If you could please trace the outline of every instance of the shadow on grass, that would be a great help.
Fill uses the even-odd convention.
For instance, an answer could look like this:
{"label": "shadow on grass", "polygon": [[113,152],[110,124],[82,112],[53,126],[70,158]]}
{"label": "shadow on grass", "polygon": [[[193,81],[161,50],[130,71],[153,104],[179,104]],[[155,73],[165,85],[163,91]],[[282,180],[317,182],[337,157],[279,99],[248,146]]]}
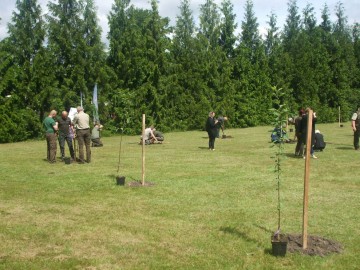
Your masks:
{"label": "shadow on grass", "polygon": [[254,243],[259,246],[261,246],[261,243],[255,239],[248,236],[247,233],[241,231],[233,227],[220,227],[220,231],[222,231],[222,232],[237,236],[238,237],[243,239],[248,242]]}
{"label": "shadow on grass", "polygon": [[274,232],[267,228],[263,226],[255,224],[253,224],[254,226],[272,235]]}
{"label": "shadow on grass", "polygon": [[200,149],[204,149],[208,150],[210,148],[208,147],[197,147]]}
{"label": "shadow on grass", "polygon": [[335,147],[335,149],[342,150],[354,150],[354,147],[350,146],[343,146],[341,147]]}
{"label": "shadow on grass", "polygon": [[300,159],[302,159],[302,156],[295,156],[295,154],[293,153],[285,153],[284,155],[289,158]]}

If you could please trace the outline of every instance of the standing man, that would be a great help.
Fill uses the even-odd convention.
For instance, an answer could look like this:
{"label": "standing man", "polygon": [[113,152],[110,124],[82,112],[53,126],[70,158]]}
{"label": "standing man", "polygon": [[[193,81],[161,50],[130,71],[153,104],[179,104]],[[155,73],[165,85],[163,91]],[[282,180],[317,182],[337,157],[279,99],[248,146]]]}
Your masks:
{"label": "standing man", "polygon": [[214,146],[216,137],[217,135],[217,126],[218,120],[215,120],[215,112],[210,112],[208,118],[206,122],[206,130],[208,134],[209,140],[209,150],[215,150]]}
{"label": "standing man", "polygon": [[57,140],[57,136],[56,132],[58,131],[58,123],[54,120],[57,114],[56,110],[52,110],[48,116],[44,119],[43,124],[46,133],[47,149],[47,161],[50,163],[55,163],[56,161]]}
{"label": "standing man", "polygon": [[357,112],[354,113],[352,117],[352,128],[354,132],[354,142],[353,140],[354,148],[355,150],[359,150],[359,146],[360,128],[360,106],[357,111]]}
{"label": "standing man", "polygon": [[295,135],[297,139],[297,142],[295,150],[295,156],[297,156],[301,157],[303,154],[304,150],[304,146],[302,142],[301,135],[301,122],[302,118],[305,114],[305,110],[304,109],[300,109],[298,115],[295,119],[294,121],[295,123]]}
{"label": "standing man", "polygon": [[60,118],[58,120],[59,137],[58,137],[61,153],[61,157],[62,161],[64,161],[65,155],[65,142],[66,140],[69,149],[72,160],[74,160],[74,149],[72,143],[73,135],[72,137],[73,131],[73,125],[70,118],[68,117],[68,113],[65,111],[63,111]]}
{"label": "standing man", "polygon": [[74,127],[75,125],[77,138],[79,145],[79,163],[81,164],[85,163],[84,156],[84,144],[86,148],[86,162],[89,163],[91,162],[91,151],[90,147],[91,141],[91,137],[89,121],[90,118],[88,114],[84,113],[82,106],[78,106],[77,109],[77,113],[74,117],[73,122]]}

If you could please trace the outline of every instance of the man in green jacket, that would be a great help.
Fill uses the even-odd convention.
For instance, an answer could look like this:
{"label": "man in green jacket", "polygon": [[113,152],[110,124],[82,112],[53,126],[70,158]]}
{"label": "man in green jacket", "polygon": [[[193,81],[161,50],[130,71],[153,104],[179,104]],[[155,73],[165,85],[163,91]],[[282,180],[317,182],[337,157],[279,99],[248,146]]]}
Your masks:
{"label": "man in green jacket", "polygon": [[56,132],[58,131],[58,123],[54,120],[57,114],[56,110],[52,110],[48,116],[44,119],[43,124],[44,129],[46,133],[47,149],[47,159],[49,163],[55,163],[56,161],[57,140],[57,136]]}

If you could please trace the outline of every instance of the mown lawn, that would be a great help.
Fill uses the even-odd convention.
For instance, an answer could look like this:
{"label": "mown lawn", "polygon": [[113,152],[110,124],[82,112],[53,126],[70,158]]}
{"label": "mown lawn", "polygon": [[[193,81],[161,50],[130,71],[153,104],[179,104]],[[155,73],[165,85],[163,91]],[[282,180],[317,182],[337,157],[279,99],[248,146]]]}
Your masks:
{"label": "mown lawn", "polygon": [[[206,133],[198,131],[165,134],[165,142],[161,145],[146,146],[146,181],[154,183],[152,187],[125,187],[116,185],[120,137],[103,138],[104,148],[92,148],[92,164],[48,164],[44,159],[46,155],[45,141],[26,142],[0,145],[0,269],[360,269],[360,193],[360,181],[359,170],[360,152],[352,149],[352,132],[348,122],[342,129],[336,124],[317,125],[325,137],[327,144],[325,151],[318,154],[319,159],[311,161],[309,212],[309,234],[325,237],[343,243],[344,253],[321,257],[289,254],[284,258],[273,257],[270,253],[271,248],[270,235],[277,227],[276,184],[269,140],[271,127],[226,130],[232,139],[216,140],[215,151],[208,151]],[[282,232],[287,233],[302,233],[302,211],[304,160],[293,157],[295,144],[286,144],[282,179]],[[125,175],[127,183],[141,179],[141,147],[138,143],[139,136],[123,136],[119,175]]]}

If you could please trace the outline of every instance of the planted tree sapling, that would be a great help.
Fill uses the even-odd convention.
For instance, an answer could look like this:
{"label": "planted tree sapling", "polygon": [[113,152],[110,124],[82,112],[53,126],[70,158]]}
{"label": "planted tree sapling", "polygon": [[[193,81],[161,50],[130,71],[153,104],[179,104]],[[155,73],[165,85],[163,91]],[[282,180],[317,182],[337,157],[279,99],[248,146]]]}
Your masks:
{"label": "planted tree sapling", "polygon": [[[274,153],[275,163],[274,168],[277,190],[277,199],[278,225],[277,230],[274,234],[272,238],[273,248],[273,255],[280,255],[284,256],[286,252],[286,245],[287,241],[284,242],[284,236],[280,234],[281,230],[281,194],[280,190],[281,186],[281,177],[282,167],[281,163],[283,159],[284,145],[287,139],[286,136],[286,127],[288,111],[288,108],[285,102],[285,93],[282,88],[272,87],[273,101],[273,106],[270,110],[272,114],[272,123],[275,128],[279,131],[278,139],[273,141],[272,147],[275,149]],[[278,243],[280,243],[280,248],[278,244]],[[285,253],[284,250],[284,245],[285,247]]]}

